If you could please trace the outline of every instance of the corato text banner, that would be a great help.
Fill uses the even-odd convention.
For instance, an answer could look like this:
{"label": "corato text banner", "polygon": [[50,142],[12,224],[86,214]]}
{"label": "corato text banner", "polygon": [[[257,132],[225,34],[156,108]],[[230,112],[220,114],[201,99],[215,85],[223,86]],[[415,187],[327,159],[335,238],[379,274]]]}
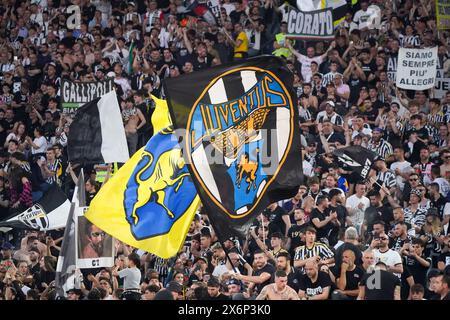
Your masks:
{"label": "corato text banner", "polygon": [[308,39],[334,39],[333,13],[332,7],[320,10],[310,11],[301,11],[293,7],[289,7],[288,16],[288,27],[287,36],[291,38]]}
{"label": "corato text banner", "polygon": [[398,62],[396,80],[396,86],[403,89],[414,90],[425,90],[435,87],[438,58],[437,54],[438,48],[434,46],[434,48],[419,49],[405,48],[400,48],[398,56]]}
{"label": "corato text banner", "polygon": [[67,79],[63,79],[61,86],[61,96],[63,111],[65,113],[72,113],[76,111],[80,106],[106,94],[113,90],[114,86],[113,79],[109,79],[104,81],[90,82],[74,82]]}
{"label": "corato text banner", "polygon": [[449,29],[450,29],[450,0],[436,0],[436,7],[437,25],[438,29],[442,30]]}

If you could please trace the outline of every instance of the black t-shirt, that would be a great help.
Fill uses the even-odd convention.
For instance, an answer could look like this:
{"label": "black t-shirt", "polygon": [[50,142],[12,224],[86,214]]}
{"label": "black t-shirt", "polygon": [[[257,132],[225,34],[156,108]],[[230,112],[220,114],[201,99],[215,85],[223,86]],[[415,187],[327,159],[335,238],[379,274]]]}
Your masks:
{"label": "black t-shirt", "polygon": [[[361,267],[358,266],[357,265],[353,271],[346,271],[346,276],[345,274],[346,280],[346,285],[345,290],[354,290],[358,289],[360,281],[361,281],[363,277],[365,272],[364,271]],[[337,284],[337,279],[340,278],[340,269],[339,272],[335,272],[336,282]],[[351,297],[352,299],[356,299],[356,297]]]}
{"label": "black t-shirt", "polygon": [[218,296],[214,297],[212,297],[208,295],[208,297],[204,300],[229,300],[230,298],[222,293],[221,292]]}
{"label": "black t-shirt", "polygon": [[[409,257],[405,257],[405,265],[409,270],[414,279],[414,283],[419,283],[423,285],[425,288],[426,284],[426,274],[429,268],[424,266],[418,262],[418,260],[414,258]],[[431,258],[422,256],[422,258],[423,258],[429,262],[432,263]]]}
{"label": "black t-shirt", "polygon": [[[315,227],[317,230],[317,239],[322,239],[320,238],[328,237],[329,233],[332,229],[333,228],[333,224],[329,221],[326,225],[320,228]],[[325,220],[328,215],[329,217],[329,210],[325,210],[325,212],[322,212],[316,208],[314,208],[311,213],[310,218],[311,224],[313,220],[313,219],[318,218],[320,222],[321,221]]]}
{"label": "black t-shirt", "polygon": [[270,209],[267,209],[270,214],[270,218],[269,231],[268,237],[270,238],[271,234],[275,232],[280,232],[284,235],[286,230],[286,226],[282,218],[284,216],[289,214],[282,208],[278,206],[277,207],[274,211],[270,211]]}
{"label": "black t-shirt", "polygon": [[439,200],[434,200],[434,198],[431,198],[430,201],[430,206],[437,209],[440,216],[441,220],[443,219],[444,208],[447,202],[441,195],[438,199]]}
{"label": "black t-shirt", "polygon": [[288,231],[288,236],[291,240],[291,242],[289,252],[291,256],[292,257],[293,257],[295,252],[295,248],[304,244],[301,240],[301,236],[302,232],[304,235],[305,231],[305,230],[308,225],[309,224],[305,223],[301,225],[294,224],[291,227]]}
{"label": "black t-shirt", "polygon": [[[362,279],[360,285],[365,287],[365,300],[394,300],[395,287],[400,286],[400,279],[395,275],[391,273],[384,270],[378,270],[373,272],[365,274]],[[379,276],[379,286],[374,285],[376,284],[375,277]],[[378,273],[378,275],[374,273]]]}
{"label": "black t-shirt", "polygon": [[330,212],[336,211],[335,212],[337,213],[338,221],[339,221],[341,225],[340,229],[341,228],[345,230],[345,225],[347,214],[348,216],[347,210],[345,207],[339,204],[335,207],[331,205],[329,207]]}
{"label": "black t-shirt", "polygon": [[95,196],[96,194],[96,192],[94,193],[90,193],[86,192],[86,204],[88,207]]}
{"label": "black t-shirt", "polygon": [[259,276],[264,273],[269,273],[271,276],[268,280],[260,284],[255,285],[255,289],[258,294],[260,293],[263,287],[271,283],[272,282],[272,278],[276,270],[274,266],[268,263],[265,266],[260,269],[257,269],[254,273],[253,275],[255,276]]}
{"label": "black t-shirt", "polygon": [[390,224],[394,219],[392,211],[392,209],[386,206],[383,205],[379,207],[369,206],[365,211],[364,220],[367,221],[368,229],[366,231],[370,233],[373,229],[373,224],[378,221],[380,220],[384,221],[386,225],[390,225]]}
{"label": "black t-shirt", "polygon": [[[9,211],[8,207],[4,207],[0,205],[0,221],[3,220],[9,216]],[[9,195],[6,189],[2,188],[4,189],[0,190],[0,199],[1,201],[10,200]]]}
{"label": "black t-shirt", "polygon": [[295,292],[299,293],[298,292],[300,288],[300,280],[303,275],[301,271],[301,270],[298,269],[294,267],[291,267],[291,270],[289,274],[288,275],[288,280],[287,282],[288,286],[295,290]]}
{"label": "black t-shirt", "polygon": [[417,132],[419,138],[423,140],[427,139],[429,138],[428,131],[425,127],[421,127],[420,129],[411,128],[410,130],[406,131],[404,139],[406,141],[408,140],[410,136],[413,132]]}
{"label": "black t-shirt", "polygon": [[449,264],[450,266],[450,251],[448,251],[444,253],[441,253],[438,259],[438,261],[444,263],[444,267],[448,266]]}
{"label": "black t-shirt", "polygon": [[320,271],[319,270],[317,280],[313,283],[311,279],[305,274],[300,278],[300,282],[299,287],[300,290],[305,291],[306,295],[310,297],[318,295],[323,293],[324,289],[327,287],[331,287],[332,283],[330,277],[327,273]]}
{"label": "black t-shirt", "polygon": [[190,60],[193,65],[194,71],[202,70],[207,68],[211,67],[212,60],[215,58],[212,55],[208,54],[207,55],[204,60],[203,62],[200,62],[198,58],[198,56],[195,52],[195,54],[191,54],[190,59]]}

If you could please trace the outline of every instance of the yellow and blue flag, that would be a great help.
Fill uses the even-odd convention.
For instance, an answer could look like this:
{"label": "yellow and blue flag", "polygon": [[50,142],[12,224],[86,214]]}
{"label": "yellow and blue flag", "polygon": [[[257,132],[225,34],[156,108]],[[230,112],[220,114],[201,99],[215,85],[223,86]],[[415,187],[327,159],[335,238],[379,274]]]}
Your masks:
{"label": "yellow and blue flag", "polygon": [[132,246],[152,253],[162,258],[169,258],[175,255],[183,244],[190,224],[194,216],[200,201],[183,158],[177,137],[173,133],[167,103],[163,100],[155,99],[156,109],[152,117],[152,121],[156,134],[148,141],[147,145],[134,154],[130,160],[103,186],[91,203],[86,215],[87,219],[112,236]]}

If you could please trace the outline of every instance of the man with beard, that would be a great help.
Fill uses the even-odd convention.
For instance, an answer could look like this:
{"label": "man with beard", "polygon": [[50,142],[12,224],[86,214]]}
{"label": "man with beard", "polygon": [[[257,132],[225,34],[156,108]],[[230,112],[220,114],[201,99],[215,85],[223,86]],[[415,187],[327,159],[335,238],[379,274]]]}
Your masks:
{"label": "man with beard", "polygon": [[291,256],[294,256],[295,252],[295,249],[304,243],[305,230],[308,225],[305,221],[305,214],[303,209],[295,209],[294,212],[294,223],[288,231],[288,236],[286,246]]}
{"label": "man with beard", "polygon": [[370,234],[376,221],[382,220],[385,225],[390,225],[390,222],[394,220],[392,210],[389,206],[384,205],[381,201],[381,194],[377,191],[373,190],[368,194],[370,202],[370,206],[365,210],[364,221],[361,234],[365,234],[366,230]]}
{"label": "man with beard", "polygon": [[296,291],[297,293],[299,289],[299,280],[302,275],[302,273],[298,269],[293,266],[291,266],[291,257],[289,253],[284,252],[277,254],[276,261],[276,265],[277,271],[283,271],[286,273],[287,277],[287,285]]}
{"label": "man with beard", "polygon": [[295,290],[288,285],[287,286],[288,278],[286,272],[281,270],[277,270],[275,274],[275,282],[271,284],[266,285],[262,290],[260,294],[256,298],[256,300],[300,300]]}
{"label": "man with beard", "polygon": [[[343,193],[340,189],[332,189],[329,193],[329,197],[330,201],[329,208],[331,212],[337,212],[337,223],[333,229],[331,236],[333,236],[336,238],[330,242],[330,245],[334,245],[337,241],[338,233],[339,230],[345,230],[346,222],[347,224],[348,214],[347,209],[343,205],[345,202],[345,197]],[[349,220],[349,225],[351,222]]]}
{"label": "man with beard", "polygon": [[239,274],[234,274],[233,277],[238,280],[250,282],[249,290],[253,290],[258,294],[261,292],[262,288],[271,283],[272,276],[275,272],[275,267],[267,263],[267,257],[265,253],[261,250],[256,250],[254,254],[254,264],[256,267],[253,276],[247,276]]}
{"label": "man with beard", "polygon": [[329,206],[329,202],[327,196],[318,196],[316,202],[316,208],[312,210],[311,214],[310,219],[313,225],[317,230],[317,238],[320,241],[326,241],[330,233],[335,226],[338,222],[337,223],[338,214],[334,211],[330,213]]}
{"label": "man with beard", "polygon": [[373,151],[378,154],[381,158],[388,160],[392,155],[393,154],[393,150],[392,145],[383,138],[384,131],[380,128],[374,128],[372,131],[372,136],[367,148],[372,151]]}
{"label": "man with beard", "polygon": [[410,235],[408,235],[407,230],[407,226],[405,222],[399,222],[394,225],[393,232],[392,232],[394,237],[391,239],[389,247],[398,252],[401,254],[405,245],[409,245],[411,243],[412,239]]}
{"label": "man with beard", "polygon": [[326,300],[328,299],[332,282],[329,275],[325,272],[319,270],[317,262],[313,261],[308,261],[305,265],[305,273],[302,277],[300,283],[299,297],[304,300]]}
{"label": "man with beard", "polygon": [[400,277],[403,272],[403,268],[402,259],[399,253],[391,249],[390,250],[388,246],[389,238],[383,231],[378,237],[374,239],[375,243],[376,249],[373,250],[376,263],[381,262],[386,265],[386,271],[392,272],[392,273],[400,278]]}
{"label": "man with beard", "polygon": [[88,240],[87,245],[83,249],[81,258],[98,258],[102,256],[103,252],[105,236],[104,232],[96,226],[88,222],[86,224],[86,236]]}
{"label": "man with beard", "polygon": [[333,300],[355,300],[359,293],[359,289],[358,285],[364,274],[364,272],[359,266],[355,265],[355,253],[351,250],[345,250],[342,255],[342,262],[340,266],[336,266],[340,269],[336,274],[336,284],[338,289],[334,291],[332,296]]}

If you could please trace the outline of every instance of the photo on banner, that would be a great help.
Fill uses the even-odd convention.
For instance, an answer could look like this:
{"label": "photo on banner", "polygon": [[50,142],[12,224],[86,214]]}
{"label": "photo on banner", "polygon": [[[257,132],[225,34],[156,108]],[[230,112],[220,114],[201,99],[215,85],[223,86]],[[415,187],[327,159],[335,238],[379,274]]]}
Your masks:
{"label": "photo on banner", "polygon": [[90,222],[84,215],[88,208],[89,207],[78,208],[77,216],[75,220],[75,234],[77,235],[76,248],[76,266],[81,269],[85,268],[112,267],[114,264],[114,242],[111,236]]}

